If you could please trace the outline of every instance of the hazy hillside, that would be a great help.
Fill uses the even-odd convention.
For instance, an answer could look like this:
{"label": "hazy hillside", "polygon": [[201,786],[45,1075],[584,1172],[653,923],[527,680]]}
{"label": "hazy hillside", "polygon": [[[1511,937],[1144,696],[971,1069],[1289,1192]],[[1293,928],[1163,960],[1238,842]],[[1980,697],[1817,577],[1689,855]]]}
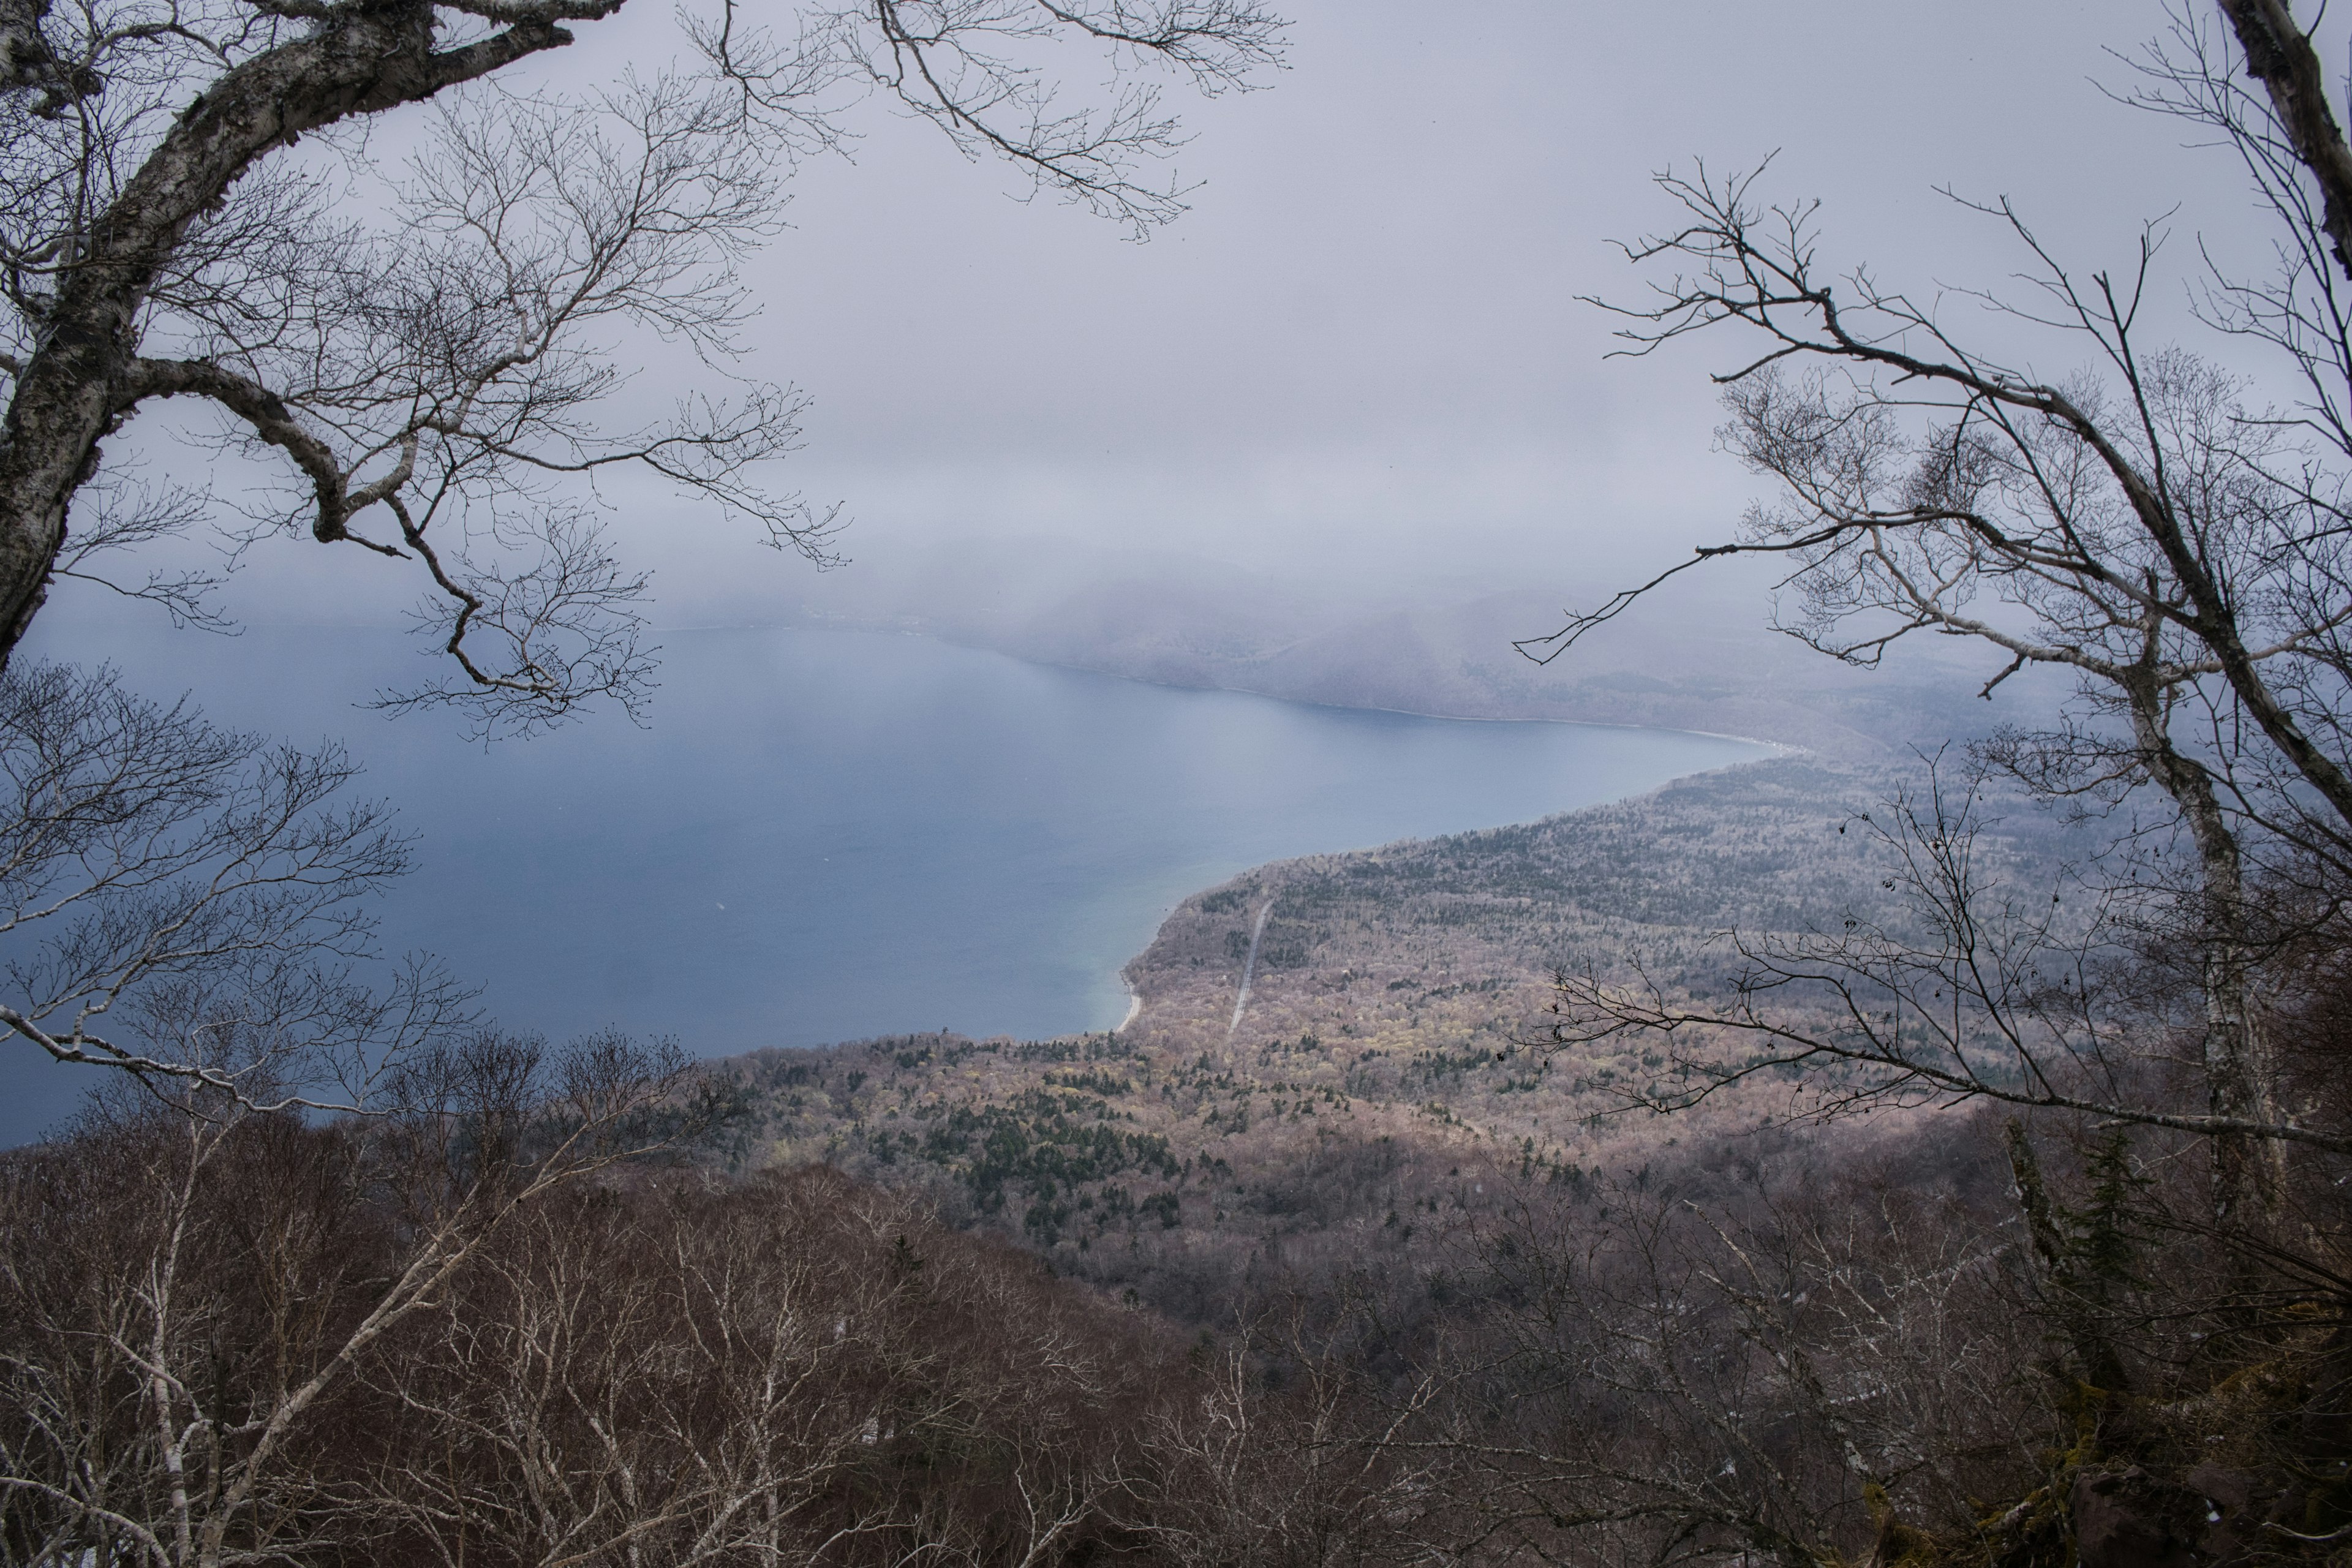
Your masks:
{"label": "hazy hillside", "polygon": [[2031,682],[2021,679],[1996,705],[1975,702],[1975,691],[1990,674],[1951,647],[1906,647],[1887,670],[1851,670],[1769,628],[1769,578],[1732,564],[1685,577],[1585,640],[1570,657],[1538,667],[1512,645],[1558,629],[1566,605],[1591,606],[1623,584],[1611,577],[1495,591],[1465,581],[1343,595],[1325,584],[1279,579],[1191,556],[1076,548],[1064,541],[972,541],[919,554],[865,562],[814,583],[793,613],[813,622],[910,630],[1039,661],[1173,685],[1246,690],[1298,700],[1482,719],[1538,719],[1635,724],[1748,735],[1866,759],[1996,721]]}
{"label": "hazy hillside", "polygon": [[[1787,932],[1890,911],[1863,837],[1838,826],[1886,796],[1927,748],[1988,729],[2050,691],[2028,676],[1978,701],[1985,675],[1935,644],[1876,672],[1848,668],[1769,629],[1769,587],[1747,568],[1690,576],[1544,667],[1511,646],[1559,626],[1565,605],[1600,603],[1615,581],[1495,592],[1464,581],[1347,594],[1184,556],[998,539],[875,562],[830,578],[800,606],[811,621],[900,628],[1046,662],[1169,684],[1249,690],[1299,700],[1477,718],[1614,722],[1749,734],[1801,749],[1779,760],[1685,780],[1648,796],[1538,823],[1268,865],[1183,900],[1125,971],[1140,1012],[1117,1034],[1045,1042],[929,1036],[740,1058],[732,1068],[752,1108],[736,1155],[748,1163],[817,1161],[935,1193],[955,1222],[1002,1228],[1077,1276],[1202,1321],[1276,1280],[1423,1268],[1440,1217],[1475,1210],[1490,1173],[1575,1184],[1664,1151],[1737,1163],[1780,1138],[1788,1110],[1769,1085],[1750,1085],[1668,1121],[1625,1109],[1622,1089],[1658,1058],[1535,1050],[1559,966],[1622,968],[1637,956],[1675,986],[1701,994],[1729,981],[1726,930]],[[2000,847],[2012,863],[2048,862],[2051,844]]]}
{"label": "hazy hillside", "polygon": [[[1753,1085],[1669,1121],[1624,1110],[1616,1089],[1655,1058],[1534,1050],[1556,964],[1621,964],[1638,952],[1682,988],[1700,994],[1728,980],[1724,929],[1796,931],[1855,913],[1892,917],[1864,837],[1838,826],[1892,786],[1888,773],[1790,757],[1696,777],[1638,799],[1523,826],[1269,865],[1185,900],[1127,971],[1140,1014],[1118,1033],[1041,1042],[923,1036],[736,1058],[730,1069],[751,1100],[738,1157],[749,1163],[826,1161],[859,1173],[933,1189],[957,1221],[1003,1228],[1043,1251],[1061,1268],[1187,1316],[1206,1316],[1251,1286],[1285,1275],[1378,1268],[1413,1255],[1435,1214],[1478,1203],[1483,1174],[1501,1170],[1571,1184],[1670,1145],[1708,1143],[1712,1160],[1752,1158],[1787,1116],[1772,1085]],[[2018,876],[2039,876],[2052,847],[2045,837],[1989,847]],[[1256,958],[1245,1007],[1234,1014],[1255,930]]]}

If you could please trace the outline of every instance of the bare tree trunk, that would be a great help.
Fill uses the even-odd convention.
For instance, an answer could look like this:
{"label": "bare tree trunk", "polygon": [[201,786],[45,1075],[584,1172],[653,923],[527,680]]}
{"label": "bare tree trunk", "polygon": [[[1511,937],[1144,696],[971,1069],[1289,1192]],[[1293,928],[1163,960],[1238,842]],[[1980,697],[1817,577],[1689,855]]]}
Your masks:
{"label": "bare tree trunk", "polygon": [[2043,1295],[2057,1310],[2083,1375],[2094,1386],[2113,1393],[2126,1392],[2130,1384],[2127,1373],[2102,1322],[2092,1313],[2068,1281],[2064,1237],[2060,1233],[2039,1161],[2021,1120],[2011,1116],[2003,1125],[2003,1143],[2029,1235],[2033,1272]]}
{"label": "bare tree trunk", "polygon": [[2297,157],[2319,184],[2323,198],[2322,226],[2340,267],[2352,278],[2352,153],[2326,100],[2323,68],[2308,37],[2294,21],[2284,0],[2219,0],[2246,56],[2250,74],[2262,81]]}
{"label": "bare tree trunk", "polygon": [[[2251,1000],[2252,957],[2245,936],[2247,909],[2241,847],[2227,821],[2208,769],[2173,747],[2162,712],[2163,697],[2151,666],[2143,666],[2125,682],[2137,747],[2152,780],[2178,804],[2198,852],[2200,879],[2198,904],[2200,984],[2206,1016],[2202,1056],[2211,1115],[2236,1121],[2273,1120],[2276,1116],[2270,1072]],[[2271,1163],[2245,1133],[2223,1133],[2211,1139],[2213,1205],[2216,1221],[2224,1226],[2263,1226],[2278,1198]]]}

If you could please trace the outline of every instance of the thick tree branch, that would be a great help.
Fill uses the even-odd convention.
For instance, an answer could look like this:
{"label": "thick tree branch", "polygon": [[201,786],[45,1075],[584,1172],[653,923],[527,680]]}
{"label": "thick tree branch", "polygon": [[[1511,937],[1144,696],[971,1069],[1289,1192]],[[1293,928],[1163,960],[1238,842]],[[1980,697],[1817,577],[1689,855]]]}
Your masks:
{"label": "thick tree branch", "polygon": [[2326,97],[2324,72],[2309,37],[2295,22],[2284,0],[2219,0],[2244,52],[2249,73],[2263,82],[2295,155],[2320,188],[2323,203],[2322,225],[2340,269],[2352,279],[2352,152]]}

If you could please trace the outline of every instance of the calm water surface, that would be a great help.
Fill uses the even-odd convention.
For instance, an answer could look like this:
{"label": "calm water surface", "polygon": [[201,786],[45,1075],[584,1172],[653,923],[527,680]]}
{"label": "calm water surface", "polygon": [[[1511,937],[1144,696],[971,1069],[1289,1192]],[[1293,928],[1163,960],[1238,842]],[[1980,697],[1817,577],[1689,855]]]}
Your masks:
{"label": "calm water surface", "polygon": [[[384,947],[439,953],[507,1024],[561,1037],[608,1025],[676,1037],[700,1055],[930,1029],[1036,1037],[1116,1026],[1129,1004],[1117,974],[1180,898],[1268,859],[1517,822],[1647,790],[1672,777],[1761,756],[1764,747],[1713,736],[1592,726],[1452,721],[1175,689],[1036,666],[911,637],[769,628],[666,633],[661,690],[643,731],[609,713],[528,742],[467,746],[445,716],[386,720],[351,703],[421,662],[398,635],[257,629],[232,640],[157,632],[81,640],[45,627],[41,653],[115,659],[137,689],[162,697],[193,687],[214,718],[305,741],[334,734],[368,765],[362,788],[393,800],[419,838],[418,869],[383,902]],[[14,1142],[55,1118],[79,1078],[1,1046],[0,1137]]]}

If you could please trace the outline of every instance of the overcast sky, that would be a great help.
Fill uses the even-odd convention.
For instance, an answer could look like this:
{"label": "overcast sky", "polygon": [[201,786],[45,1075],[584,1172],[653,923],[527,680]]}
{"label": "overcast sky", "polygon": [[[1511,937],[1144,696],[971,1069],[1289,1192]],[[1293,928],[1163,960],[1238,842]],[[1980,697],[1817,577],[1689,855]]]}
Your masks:
{"label": "overcast sky", "polygon": [[[851,575],[940,542],[1025,534],[1099,549],[1172,550],[1285,574],[1318,574],[1341,594],[1444,599],[1524,584],[1591,600],[1733,526],[1752,482],[1709,446],[1717,414],[1706,373],[1737,363],[1738,343],[1706,341],[1641,363],[1606,362],[1610,322],[1577,295],[1631,296],[1639,283],[1609,244],[1674,219],[1649,176],[1663,166],[1745,168],[1778,149],[1769,193],[1823,200],[1823,256],[1915,293],[1999,279],[2017,260],[1999,232],[1936,193],[2011,197],[2055,250],[2083,268],[2126,263],[2141,220],[2175,213],[2164,308],[2176,318],[2199,238],[2242,249],[2263,233],[2227,153],[2181,151],[2181,127],[2117,107],[2094,85],[2128,80],[2117,59],[2166,22],[2147,1],[1974,0],[1971,5],[1708,0],[1673,7],[1529,1],[1294,0],[1288,66],[1259,92],[1183,107],[1194,135],[1181,169],[1199,184],[1189,216],[1145,245],[1071,208],[1015,203],[1003,169],[967,165],[929,130],[868,105],[855,161],[816,162],[795,181],[791,229],[755,261],[757,375],[795,383],[816,399],[786,483],[848,509]],[[628,553],[656,569],[663,625],[783,614],[809,590],[809,571],[659,494],[615,488]],[[255,622],[393,621],[417,594],[416,579],[368,556],[287,540],[258,550],[236,605]],[[666,0],[634,0],[627,19],[535,68],[572,90],[677,47]],[[89,658],[106,633],[52,610],[40,631]],[[658,414],[678,385],[674,367],[652,366],[633,392]],[[253,686],[236,719],[277,689],[259,638]]]}
{"label": "overcast sky", "polygon": [[[1174,92],[1194,137],[1179,167],[1199,184],[1190,214],[1144,245],[1076,209],[1014,201],[1003,169],[966,163],[930,130],[868,104],[854,161],[820,160],[794,180],[790,230],[756,260],[758,374],[795,383],[816,400],[787,481],[855,518],[847,552],[877,561],[936,539],[1018,533],[1194,552],[1374,589],[1404,582],[1432,592],[1619,576],[1727,528],[1752,486],[1709,442],[1717,414],[1705,374],[1732,362],[1734,342],[1699,343],[1639,364],[1605,361],[1610,323],[1578,294],[1631,295],[1638,279],[1609,244],[1673,218],[1649,175],[1665,166],[1745,167],[1779,150],[1768,191],[1824,201],[1824,255],[1916,291],[1996,280],[2016,263],[1999,233],[1936,193],[2011,196],[2058,251],[2086,267],[2126,261],[2139,222],[2177,208],[2167,304],[2179,301],[2199,234],[2226,245],[2251,229],[2248,198],[2226,153],[2182,151],[2183,128],[2113,104],[2097,89],[2129,79],[2116,58],[2165,26],[2158,5],[2001,0],[1957,5],[1709,0],[1672,8],[1496,0],[1473,6],[1386,0],[1297,0],[1286,68],[1261,90],[1205,104]],[[658,567],[665,621],[796,599],[806,572],[648,493],[627,497],[631,552]],[[622,27],[593,29],[544,68],[574,86],[676,47],[660,0],[640,0]],[[671,377],[656,370],[637,391],[666,398]]]}

